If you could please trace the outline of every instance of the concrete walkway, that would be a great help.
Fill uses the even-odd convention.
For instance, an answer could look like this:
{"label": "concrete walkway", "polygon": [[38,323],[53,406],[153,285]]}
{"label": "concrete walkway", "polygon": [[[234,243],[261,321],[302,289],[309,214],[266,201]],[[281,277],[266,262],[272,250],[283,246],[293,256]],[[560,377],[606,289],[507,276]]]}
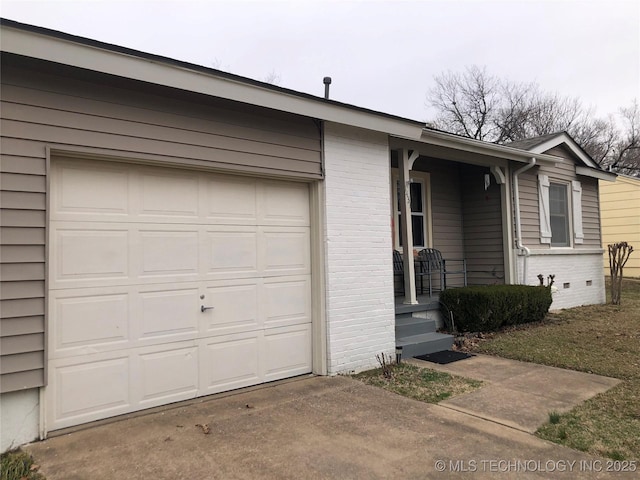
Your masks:
{"label": "concrete walkway", "polygon": [[549,419],[549,412],[566,412],[584,401],[617,385],[621,380],[607,377],[484,355],[477,355],[470,358],[444,365],[413,359],[409,360],[412,364],[482,381],[487,384],[477,390],[439,403],[439,405],[472,415],[532,434]]}
{"label": "concrete walkway", "polygon": [[[522,478],[610,478],[605,470],[606,461],[540,439],[521,431],[447,408],[415,401],[345,377],[307,377],[302,379],[230,395],[201,399],[189,404],[65,434],[25,447],[34,456],[48,480],[109,479],[266,479],[337,478],[341,479]],[[634,478],[634,474],[615,474],[617,479]],[[211,430],[207,435],[197,424],[207,424]]]}

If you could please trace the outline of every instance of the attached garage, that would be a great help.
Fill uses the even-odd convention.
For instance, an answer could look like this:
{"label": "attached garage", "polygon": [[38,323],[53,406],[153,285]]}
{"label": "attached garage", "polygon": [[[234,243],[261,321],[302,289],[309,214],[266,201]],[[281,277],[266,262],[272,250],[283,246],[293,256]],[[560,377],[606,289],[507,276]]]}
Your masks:
{"label": "attached garage", "polygon": [[2,19],[0,166],[0,408],[3,424],[0,433],[0,452],[45,436],[48,432],[161,405],[304,374],[332,374],[371,366],[376,353],[394,348],[393,301],[388,272],[388,135],[420,139],[423,124],[355,107],[184,62]]}
{"label": "attached garage", "polygon": [[172,402],[311,372],[311,291],[309,199],[308,184],[80,159],[56,159],[52,160],[49,241],[49,307],[47,425],[52,430]]}

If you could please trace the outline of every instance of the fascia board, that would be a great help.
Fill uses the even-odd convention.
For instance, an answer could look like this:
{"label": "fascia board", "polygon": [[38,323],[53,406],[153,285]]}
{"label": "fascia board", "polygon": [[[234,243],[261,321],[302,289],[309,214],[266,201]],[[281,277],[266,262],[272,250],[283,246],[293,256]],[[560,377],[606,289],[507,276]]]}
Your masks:
{"label": "fascia board", "polygon": [[541,144],[536,146],[529,150],[530,152],[538,154],[549,150],[564,143],[586,166],[593,168],[599,168],[597,164],[583,152],[581,148],[578,147],[572,139],[563,133],[562,135],[559,135],[546,141]]}
{"label": "fascia board", "polygon": [[616,181],[617,175],[613,173],[598,169],[589,168],[589,167],[576,166],[576,174],[579,175],[586,176],[602,180],[609,181]]}
{"label": "fascia board", "polygon": [[228,78],[219,77],[212,74],[137,56],[38,33],[31,32],[8,26],[3,26],[0,30],[0,43],[2,51],[122,77],[199,93],[272,109],[366,129],[413,138],[420,138],[424,123],[371,111],[363,111],[357,108],[328,102],[318,98],[308,98],[281,91],[278,91]]}

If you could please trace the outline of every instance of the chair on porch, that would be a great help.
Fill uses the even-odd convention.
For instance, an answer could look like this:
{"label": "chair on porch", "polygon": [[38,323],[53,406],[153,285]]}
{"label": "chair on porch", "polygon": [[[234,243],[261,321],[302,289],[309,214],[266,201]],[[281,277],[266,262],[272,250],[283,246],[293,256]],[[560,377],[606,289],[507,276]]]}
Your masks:
{"label": "chair on porch", "polygon": [[420,291],[424,294],[424,278],[428,278],[429,296],[433,296],[434,287],[433,283],[434,275],[438,275],[439,283],[439,292],[447,288],[447,275],[462,275],[464,280],[464,286],[467,286],[467,282],[466,259],[452,259],[448,260],[449,263],[459,263],[462,265],[460,269],[454,270],[447,268],[447,261],[442,256],[439,250],[431,248],[422,249],[418,254],[418,261],[419,267],[416,273],[420,280]]}
{"label": "chair on porch", "polygon": [[404,275],[403,258],[401,253],[397,250],[393,250],[393,263],[394,285],[394,292],[395,290],[395,284],[396,278],[400,278],[401,291],[401,295],[404,295]]}

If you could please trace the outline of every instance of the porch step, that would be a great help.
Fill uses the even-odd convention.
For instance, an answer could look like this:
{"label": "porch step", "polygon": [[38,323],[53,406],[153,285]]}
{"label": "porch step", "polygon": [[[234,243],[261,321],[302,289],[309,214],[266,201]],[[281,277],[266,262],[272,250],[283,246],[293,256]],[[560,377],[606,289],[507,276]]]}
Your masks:
{"label": "porch step", "polygon": [[432,332],[415,335],[412,335],[400,338],[396,337],[396,347],[402,347],[402,358],[407,359],[413,357],[450,349],[454,343],[454,337],[450,335]]}
{"label": "porch step", "polygon": [[396,314],[409,314],[415,312],[420,312],[436,310],[440,310],[440,305],[437,297],[434,297],[423,300],[421,298],[421,303],[417,304],[407,304],[397,303],[395,306],[395,310]]}
{"label": "porch step", "polygon": [[435,318],[423,318],[406,314],[403,315],[397,315],[395,323],[395,334],[396,338],[399,338],[427,333],[437,332],[437,322]]}

